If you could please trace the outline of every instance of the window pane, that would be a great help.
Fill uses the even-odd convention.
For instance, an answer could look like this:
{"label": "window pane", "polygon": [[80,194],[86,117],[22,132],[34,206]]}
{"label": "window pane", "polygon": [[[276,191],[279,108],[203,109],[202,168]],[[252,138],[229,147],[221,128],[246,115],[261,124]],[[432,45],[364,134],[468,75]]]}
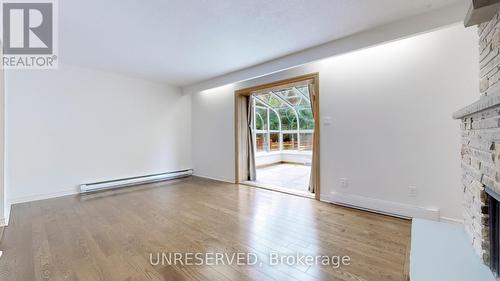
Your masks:
{"label": "window pane", "polygon": [[284,99],[289,103],[294,106],[307,105],[310,103],[309,100],[309,95],[303,94],[296,88],[292,87],[293,88],[289,88],[278,91],[275,91],[274,93]]}
{"label": "window pane", "polygon": [[266,107],[266,105],[261,102],[257,99],[255,99],[255,105],[258,106],[262,107]]}
{"label": "window pane", "polygon": [[290,108],[283,108],[278,110],[279,113],[281,118],[282,126],[282,130],[297,130],[297,119],[294,111]]}
{"label": "window pane", "polygon": [[283,150],[297,150],[297,134],[293,133],[294,134],[283,134]]}
{"label": "window pane", "polygon": [[280,150],[279,139],[279,133],[270,133],[270,150],[273,151],[278,151]]}
{"label": "window pane", "polygon": [[307,86],[300,86],[296,87],[297,90],[301,92],[307,97],[309,97],[309,87]]}
{"label": "window pane", "polygon": [[255,109],[256,129],[259,130],[267,130],[267,108],[257,107]]}
{"label": "window pane", "polygon": [[265,133],[257,133],[256,136],[256,151],[258,152],[267,151],[267,134]]}
{"label": "window pane", "polygon": [[314,128],[314,120],[311,108],[309,107],[302,107],[297,109],[299,117],[299,121],[300,129],[305,130],[313,130]]}
{"label": "window pane", "polygon": [[313,133],[300,133],[300,145],[299,150],[304,151],[312,151],[313,145]]}
{"label": "window pane", "polygon": [[259,99],[260,98],[266,102],[269,105],[274,108],[279,108],[285,106],[282,101],[277,98],[273,95],[269,93],[267,94],[259,95]]}
{"label": "window pane", "polygon": [[260,114],[256,113],[255,120],[255,125],[257,130],[263,130],[262,127],[263,129],[264,124],[262,116]]}
{"label": "window pane", "polygon": [[277,114],[272,110],[269,111],[270,118],[269,122],[270,128],[270,130],[279,130],[279,119]]}
{"label": "window pane", "polygon": [[302,101],[303,97],[301,94],[291,89],[285,89],[274,93],[280,96],[291,104],[294,105],[298,105]]}

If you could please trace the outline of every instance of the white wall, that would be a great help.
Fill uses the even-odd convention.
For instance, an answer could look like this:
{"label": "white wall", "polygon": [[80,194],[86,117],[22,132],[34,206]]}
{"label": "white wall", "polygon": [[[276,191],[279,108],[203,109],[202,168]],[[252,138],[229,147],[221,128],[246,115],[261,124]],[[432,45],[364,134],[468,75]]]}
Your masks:
{"label": "white wall", "polygon": [[226,86],[204,91],[191,96],[192,106],[191,110],[192,114],[192,152],[193,166],[195,175],[226,181],[234,182],[235,168],[234,155],[235,151],[234,144],[234,89],[231,85]]}
{"label": "white wall", "polygon": [[[200,92],[192,93],[193,163],[197,174],[230,181],[234,180],[234,90],[312,72],[320,72],[320,113],[322,118],[331,117],[334,123],[330,126],[321,126],[321,173],[322,199],[329,200],[335,194],[386,204],[398,208],[439,210],[442,218],[461,220],[460,147],[459,124],[451,118],[452,112],[476,99],[478,95],[478,67],[477,34],[475,28],[465,29],[459,24],[436,31],[319,61],[256,79]],[[408,185],[416,185],[419,193],[415,199],[408,196]],[[339,187],[339,178],[348,178],[349,186],[346,190]]]}
{"label": "white wall", "polygon": [[66,65],[60,65],[59,70],[25,71],[8,71],[6,79],[6,184],[7,202],[12,203],[72,193],[76,192],[79,184],[91,182],[191,168],[190,141],[190,97],[182,94],[178,88],[105,72]]}
{"label": "white wall", "polygon": [[5,91],[4,74],[4,70],[0,68],[0,226],[6,225],[5,214],[6,208],[5,199],[6,201],[5,194],[5,167],[4,163],[5,159],[5,114]]}

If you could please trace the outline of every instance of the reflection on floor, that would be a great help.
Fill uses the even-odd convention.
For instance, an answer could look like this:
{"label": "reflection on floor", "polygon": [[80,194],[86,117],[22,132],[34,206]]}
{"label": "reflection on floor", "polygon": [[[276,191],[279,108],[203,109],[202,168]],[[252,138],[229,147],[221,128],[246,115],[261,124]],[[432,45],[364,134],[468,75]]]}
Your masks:
{"label": "reflection on floor", "polygon": [[261,185],[267,185],[271,187],[278,187],[286,189],[290,189],[294,191],[303,192],[307,192],[310,175],[311,168],[310,166],[291,164],[278,164],[259,168],[257,168],[257,180],[254,182]]}
{"label": "reflection on floor", "polygon": [[[350,281],[371,280],[396,281],[407,280],[410,236],[410,221],[337,206],[308,199],[260,189],[193,177],[171,181],[99,192],[91,195],[74,195],[13,205],[9,225],[0,244],[4,254],[0,261],[0,280],[8,281],[63,280],[104,280],[108,281],[141,280],[336,280]],[[170,265],[164,258],[155,257],[179,252],[183,259]],[[252,264],[244,265],[246,259],[231,258],[236,253],[253,254]],[[182,263],[192,252],[203,257],[203,265],[194,265],[194,258]],[[225,258],[220,264],[208,259],[214,253],[222,253]],[[329,257],[350,257],[350,265],[343,265],[336,259]],[[329,256],[327,266],[321,259],[309,264],[309,258]],[[279,256],[282,262],[270,264],[270,256]],[[293,262],[286,261],[286,257],[294,257]]]}

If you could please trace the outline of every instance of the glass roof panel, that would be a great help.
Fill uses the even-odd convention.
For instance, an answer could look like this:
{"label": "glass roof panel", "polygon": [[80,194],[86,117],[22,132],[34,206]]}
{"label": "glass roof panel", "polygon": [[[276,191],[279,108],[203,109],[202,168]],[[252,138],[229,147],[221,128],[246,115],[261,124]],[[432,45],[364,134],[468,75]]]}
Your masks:
{"label": "glass roof panel", "polygon": [[299,86],[295,87],[295,88],[307,97],[309,97],[309,87],[307,86]]}
{"label": "glass roof panel", "polygon": [[298,104],[302,101],[302,97],[300,93],[296,92],[291,89],[285,89],[283,90],[282,90],[274,92],[274,93],[284,99],[289,103],[294,106]]}
{"label": "glass roof panel", "polygon": [[257,97],[261,99],[270,106],[274,108],[279,108],[287,106],[280,100],[270,93],[265,93],[267,94],[257,95],[259,96]]}
{"label": "glass roof panel", "polygon": [[290,106],[295,107],[310,107],[309,92],[308,86],[294,86],[277,90],[270,92],[256,95],[265,105],[276,109],[285,108]]}
{"label": "glass roof panel", "polygon": [[300,87],[295,87],[295,90],[301,93],[304,98],[305,96],[305,99],[303,99],[300,105],[306,105],[310,106],[310,100],[309,91],[309,87],[307,86],[298,86]]}
{"label": "glass roof panel", "polygon": [[267,107],[267,106],[257,99],[254,100],[256,100],[255,104],[256,106]]}
{"label": "glass roof panel", "polygon": [[278,91],[273,92],[285,100],[290,104],[293,106],[295,106],[309,104],[309,102],[308,98],[298,90],[295,88],[289,88]]}

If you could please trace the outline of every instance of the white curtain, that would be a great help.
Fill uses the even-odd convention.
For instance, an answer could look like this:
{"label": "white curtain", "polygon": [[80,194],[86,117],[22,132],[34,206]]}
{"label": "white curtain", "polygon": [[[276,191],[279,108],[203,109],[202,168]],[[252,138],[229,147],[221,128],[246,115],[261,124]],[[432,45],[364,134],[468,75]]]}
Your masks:
{"label": "white curtain", "polygon": [[247,180],[254,181],[256,180],[256,172],[255,159],[254,142],[253,137],[254,139],[253,129],[254,125],[253,104],[253,100],[251,96],[248,96],[247,99],[248,108],[247,113],[247,127],[248,131],[247,146],[248,153],[247,154],[247,165],[248,169],[247,173],[248,177]]}
{"label": "white curtain", "polygon": [[[317,132],[318,132],[318,128],[314,128],[313,139],[313,147],[310,178],[309,185],[309,189],[308,187],[309,192],[314,193],[316,192],[318,184],[318,180],[320,180],[316,177],[315,168],[316,170],[315,163],[318,158],[318,150],[316,144],[316,139],[318,135]],[[316,101],[315,97],[314,84],[309,84],[309,93],[311,108],[314,120],[316,120],[317,116],[317,112],[315,112],[315,108]]]}

